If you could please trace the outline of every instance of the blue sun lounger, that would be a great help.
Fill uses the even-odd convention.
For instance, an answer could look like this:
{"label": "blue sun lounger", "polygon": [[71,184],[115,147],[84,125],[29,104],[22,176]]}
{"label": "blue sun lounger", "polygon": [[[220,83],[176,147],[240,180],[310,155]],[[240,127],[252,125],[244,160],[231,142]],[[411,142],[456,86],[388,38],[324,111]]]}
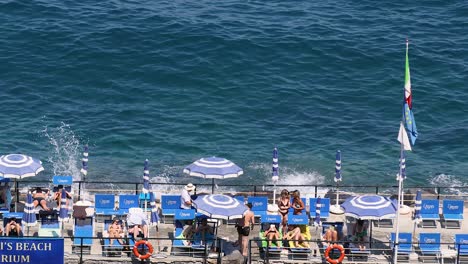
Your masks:
{"label": "blue sun lounger", "polygon": [[127,215],[129,211],[129,209],[135,207],[139,208],[139,197],[138,195],[124,194],[120,194],[119,197],[119,208],[117,213],[116,214],[116,215],[123,216]]}
{"label": "blue sun lounger", "polygon": [[[282,220],[280,215],[265,215],[261,220],[261,227],[259,233],[259,247],[264,253],[266,258],[273,259],[280,259],[283,245],[282,244],[282,239],[283,239],[280,228],[280,224]],[[268,241],[265,235],[265,231],[269,229],[271,224],[274,224],[279,235],[278,241],[272,241],[271,246],[268,246]]]}
{"label": "blue sun lounger", "polygon": [[[118,239],[113,239],[113,241],[111,245],[109,236],[108,231],[109,226],[112,224],[113,220],[104,220],[103,229],[103,243],[102,252],[104,256],[114,256],[119,257],[121,256],[124,245],[121,245],[118,241]],[[122,224],[122,221],[120,221],[120,224]]]}
{"label": "blue sun lounger", "polygon": [[422,200],[421,205],[421,209],[420,213],[422,221],[421,220],[420,226],[424,228],[425,227],[429,227],[434,228],[438,227],[436,221],[440,219],[439,212],[439,200],[435,199],[431,199],[429,200]]}
{"label": "blue sun lounger", "polygon": [[461,228],[462,220],[463,220],[464,206],[464,201],[462,200],[444,200],[443,202],[442,215],[442,220],[445,228]]}
{"label": "blue sun lounger", "polygon": [[260,218],[266,215],[267,214],[268,198],[269,197],[263,196],[252,196],[247,198],[247,202],[252,204],[252,206],[251,210],[254,214],[255,217],[260,217]]}
{"label": "blue sun lounger", "polygon": [[[307,244],[309,244],[311,238],[309,226],[309,219],[306,214],[298,215],[294,215],[290,212],[288,215],[288,225],[296,225],[300,227],[301,233],[307,241]],[[310,245],[306,245],[298,247],[295,247],[295,241],[288,241],[289,249],[289,257],[294,260],[305,260],[309,259],[309,255],[311,251]]]}
{"label": "blue sun lounger", "polygon": [[434,258],[438,261],[442,260],[441,259],[441,244],[440,246],[441,238],[441,234],[439,233],[420,233],[419,236],[419,243],[420,254],[421,254],[419,259],[423,262],[429,258]]}
{"label": "blue sun lounger", "polygon": [[[410,255],[413,251],[412,244],[412,234],[410,233],[400,232],[399,235],[398,255],[397,258],[399,259],[400,257],[409,260]],[[390,238],[390,246],[393,251],[394,248],[394,244],[396,236],[392,231]]]}
{"label": "blue sun lounger", "polygon": [[100,216],[112,218],[112,216],[118,214],[118,211],[115,210],[115,196],[112,194],[96,194],[95,197],[95,213],[98,218]]}
{"label": "blue sun lounger", "polygon": [[93,242],[93,236],[94,232],[93,225],[93,217],[86,217],[84,218],[75,218],[74,227],[74,237],[72,247],[72,252],[79,255],[82,250],[83,254],[91,254],[91,249]]}
{"label": "blue sun lounger", "polygon": [[166,217],[169,216],[174,217],[175,215],[176,210],[179,210],[181,205],[181,196],[179,195],[162,195],[161,198],[161,215],[162,213],[164,223],[168,223],[166,221]]}
{"label": "blue sun lounger", "polygon": [[[321,203],[320,212],[320,217],[321,221],[325,221],[329,218],[330,214],[330,198],[320,198],[320,205]],[[310,198],[309,202],[310,208],[310,218],[315,220],[317,202],[317,198]]]}

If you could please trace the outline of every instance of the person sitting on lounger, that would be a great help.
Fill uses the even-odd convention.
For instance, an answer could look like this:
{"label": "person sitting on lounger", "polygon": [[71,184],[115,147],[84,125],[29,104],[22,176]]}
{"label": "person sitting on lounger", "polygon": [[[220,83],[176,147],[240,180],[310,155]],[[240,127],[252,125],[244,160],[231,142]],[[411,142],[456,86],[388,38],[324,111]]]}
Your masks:
{"label": "person sitting on lounger", "polygon": [[338,234],[333,225],[330,225],[323,236],[323,240],[324,240],[323,244],[328,247],[328,246],[333,245],[337,240],[338,242]]}
{"label": "person sitting on lounger", "polygon": [[16,218],[14,217],[12,217],[8,223],[6,225],[6,236],[13,237],[19,237],[21,233],[21,226],[16,222]]}
{"label": "person sitting on lounger", "polygon": [[297,247],[307,247],[309,246],[308,242],[304,241],[306,240],[304,236],[301,232],[300,226],[290,225],[289,224],[288,229],[289,230],[284,237],[287,240],[294,242],[294,246]]}
{"label": "person sitting on lounger", "polygon": [[120,244],[123,245],[124,243],[122,239],[123,233],[123,229],[120,220],[116,219],[115,218],[110,226],[109,224],[108,231],[108,232],[110,240],[110,245],[112,245],[114,241],[114,239],[117,239]]}
{"label": "person sitting on lounger", "polygon": [[43,192],[42,188],[38,187],[37,187],[35,191],[34,190],[32,194],[33,196],[33,203],[34,207],[37,207],[39,204],[44,210],[48,211],[51,209],[47,207],[47,200],[46,202],[47,194],[44,192]]}
{"label": "person sitting on lounger", "polygon": [[368,230],[367,222],[363,220],[360,219],[359,218],[354,226],[353,234],[355,238],[355,241],[359,243],[359,248],[360,250],[364,250],[366,249],[366,245],[365,245],[367,238],[367,228]]}
{"label": "person sitting on lounger", "polygon": [[272,242],[275,241],[276,244],[280,237],[279,230],[278,231],[275,224],[270,224],[269,228],[266,230],[264,234],[265,236],[268,240],[268,247],[271,247]]}
{"label": "person sitting on lounger", "polygon": [[[60,208],[61,202],[62,191],[64,187],[63,185],[58,185],[58,188],[54,195],[54,198],[53,198],[56,202],[58,207]],[[68,192],[66,190],[67,205],[68,207],[68,199],[72,199],[72,195]]]}
{"label": "person sitting on lounger", "polygon": [[203,218],[200,224],[195,231],[195,233],[200,234],[201,234],[202,244],[206,241],[206,234],[210,234],[213,235],[214,233],[213,229],[209,224],[208,226],[208,222],[206,218]]}

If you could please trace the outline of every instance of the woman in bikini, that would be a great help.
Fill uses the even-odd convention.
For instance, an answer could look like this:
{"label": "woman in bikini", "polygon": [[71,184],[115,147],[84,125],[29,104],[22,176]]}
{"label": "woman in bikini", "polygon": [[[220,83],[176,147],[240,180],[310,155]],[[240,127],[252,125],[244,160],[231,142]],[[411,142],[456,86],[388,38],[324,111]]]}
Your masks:
{"label": "woman in bikini", "polygon": [[303,209],[304,211],[305,207],[304,203],[300,197],[300,192],[297,190],[296,189],[293,193],[293,200],[291,205],[291,209],[292,207],[294,211],[293,214],[296,215],[301,215]]}
{"label": "woman in bikini", "polygon": [[271,224],[269,227],[269,229],[264,232],[265,236],[268,240],[268,247],[271,247],[272,242],[275,241],[276,244],[279,240],[280,236],[279,237],[279,232],[276,228],[275,224]]}
{"label": "woman in bikini", "polygon": [[289,190],[284,189],[281,191],[281,195],[277,202],[279,210],[282,220],[282,230],[283,234],[285,234],[287,225],[289,208],[291,207],[290,202]]}
{"label": "woman in bikini", "polygon": [[289,224],[288,229],[289,230],[284,237],[284,239],[289,241],[289,240],[294,242],[294,246],[298,248],[299,247],[309,247],[309,246],[308,242],[305,241],[305,237],[304,236],[301,232],[300,226],[290,225]]}
{"label": "woman in bikini", "polygon": [[124,243],[122,239],[123,231],[122,226],[119,220],[118,219],[114,219],[112,223],[108,228],[108,232],[110,240],[110,245],[114,245],[113,244],[114,239],[117,239],[120,244],[123,245]]}

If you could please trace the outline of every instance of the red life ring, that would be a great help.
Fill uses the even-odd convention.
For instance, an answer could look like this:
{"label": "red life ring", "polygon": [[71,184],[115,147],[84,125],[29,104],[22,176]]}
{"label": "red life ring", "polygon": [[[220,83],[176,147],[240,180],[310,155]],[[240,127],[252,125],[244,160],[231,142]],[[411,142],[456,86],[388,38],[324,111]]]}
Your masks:
{"label": "red life ring", "polygon": [[[136,242],[133,248],[133,252],[136,258],[137,257],[139,259],[145,259],[149,258],[152,254],[154,250],[154,249],[151,243],[145,240],[141,240],[137,242]],[[141,245],[146,245],[147,248],[148,246],[148,251],[145,255],[141,255],[138,250],[138,247]]]}
{"label": "red life ring", "polygon": [[[326,261],[332,264],[337,264],[342,262],[345,256],[345,252],[344,247],[338,244],[333,244],[335,245],[330,245],[326,250],[324,254],[325,254],[325,257]],[[336,259],[332,259],[329,257],[330,251],[333,249],[338,249],[340,252],[340,257]]]}

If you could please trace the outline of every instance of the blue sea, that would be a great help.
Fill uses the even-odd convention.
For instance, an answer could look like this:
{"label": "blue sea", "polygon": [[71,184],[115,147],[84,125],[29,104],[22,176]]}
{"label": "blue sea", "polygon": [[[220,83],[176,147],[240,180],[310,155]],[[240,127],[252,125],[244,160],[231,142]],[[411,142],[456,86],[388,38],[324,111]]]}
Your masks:
{"label": "blue sea", "polygon": [[399,168],[400,145],[396,139],[402,114],[406,39],[409,38],[409,56],[413,96],[413,110],[419,134],[412,152],[407,153],[407,185],[444,186],[468,186],[468,114],[468,36],[468,2],[463,0],[443,1],[269,1],[179,1],[114,1],[0,0],[0,100],[1,110],[0,154],[24,153],[42,160],[46,169],[36,179],[50,180],[52,175],[72,175],[79,180],[83,146],[89,144],[89,181],[142,181],[144,159],[149,159],[151,180],[165,182],[186,182],[192,180],[182,174],[183,167],[202,157],[216,156],[228,158],[244,169],[245,175],[222,183],[271,184],[271,159],[274,146],[279,149],[280,183],[301,184],[333,184],[336,150],[342,150],[343,185],[362,184],[393,185]]}

